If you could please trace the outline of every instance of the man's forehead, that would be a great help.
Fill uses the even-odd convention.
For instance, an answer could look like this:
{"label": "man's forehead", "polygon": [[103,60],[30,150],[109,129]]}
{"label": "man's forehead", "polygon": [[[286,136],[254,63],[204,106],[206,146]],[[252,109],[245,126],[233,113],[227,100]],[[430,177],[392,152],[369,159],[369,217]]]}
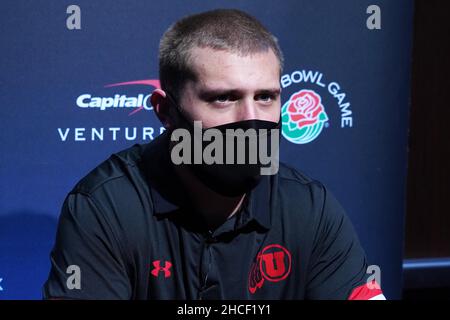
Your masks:
{"label": "man's forehead", "polygon": [[189,56],[190,57],[189,62],[196,68],[204,68],[209,66],[209,63],[214,63],[216,67],[220,67],[224,69],[232,67],[235,65],[254,61],[256,63],[262,60],[274,62],[273,68],[276,69],[280,67],[278,59],[272,49],[269,49],[265,51],[259,51],[246,54],[229,50],[209,48],[210,47],[199,47],[197,46],[190,49]]}
{"label": "man's forehead", "polygon": [[223,50],[217,50],[209,48],[203,48],[195,47],[191,53],[191,70],[195,75],[195,87],[200,90],[219,91],[243,88],[258,90],[279,89],[279,63],[277,58],[272,51],[260,52],[243,56],[237,53]]}

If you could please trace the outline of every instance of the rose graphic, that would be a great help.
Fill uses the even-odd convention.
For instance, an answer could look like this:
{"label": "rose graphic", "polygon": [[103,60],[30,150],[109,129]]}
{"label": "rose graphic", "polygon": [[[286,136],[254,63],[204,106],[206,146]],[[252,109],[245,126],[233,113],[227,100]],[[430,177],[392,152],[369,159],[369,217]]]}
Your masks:
{"label": "rose graphic", "polygon": [[321,97],[314,91],[305,89],[293,94],[287,102],[283,105],[282,112],[283,136],[290,141],[299,144],[304,144],[310,142],[316,138],[321,132],[325,123],[328,119],[321,101]]}

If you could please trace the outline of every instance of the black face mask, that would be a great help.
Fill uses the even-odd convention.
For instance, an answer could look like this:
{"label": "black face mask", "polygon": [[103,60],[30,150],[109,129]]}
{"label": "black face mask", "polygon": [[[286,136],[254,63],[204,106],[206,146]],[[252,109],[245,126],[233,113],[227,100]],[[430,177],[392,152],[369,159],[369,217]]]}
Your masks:
{"label": "black face mask", "polygon": [[[258,151],[262,145],[265,145],[264,150],[264,154],[271,157],[275,154],[277,163],[275,164],[278,170],[278,156],[279,134],[280,122],[273,122],[261,120],[245,120],[208,128],[202,128],[201,132],[203,138],[211,129],[216,129],[214,135],[220,134],[223,144],[221,149],[223,162],[208,164],[202,159],[201,164],[194,164],[194,160],[189,164],[182,164],[188,167],[195,176],[205,185],[214,191],[224,196],[235,197],[250,191],[258,184],[261,178],[261,169],[268,164],[263,163]],[[172,97],[168,93],[168,96],[177,111],[179,116],[177,128],[183,128],[189,131],[191,135],[191,157],[194,158],[194,140],[195,138],[193,121],[188,119],[182,110]],[[205,150],[213,141],[197,141],[201,147],[202,157]],[[277,136],[272,139],[273,129],[276,129]],[[271,143],[273,139],[278,140],[275,147]],[[236,143],[240,138],[241,144]],[[238,150],[246,152],[240,154]],[[235,133],[230,133],[229,128]],[[240,161],[237,160],[240,155]]]}

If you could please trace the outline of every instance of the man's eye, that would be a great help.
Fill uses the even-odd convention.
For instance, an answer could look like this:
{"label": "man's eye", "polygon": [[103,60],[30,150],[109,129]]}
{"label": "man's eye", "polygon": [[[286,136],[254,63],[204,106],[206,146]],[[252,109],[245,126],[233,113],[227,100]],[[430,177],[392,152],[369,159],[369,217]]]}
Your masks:
{"label": "man's eye", "polygon": [[275,99],[274,95],[268,94],[261,94],[257,96],[256,95],[255,100],[259,101],[268,102],[269,102]]}
{"label": "man's eye", "polygon": [[233,97],[232,97],[229,95],[219,95],[221,96],[217,96],[211,100],[215,101],[213,102],[224,103],[228,102],[233,101]]}

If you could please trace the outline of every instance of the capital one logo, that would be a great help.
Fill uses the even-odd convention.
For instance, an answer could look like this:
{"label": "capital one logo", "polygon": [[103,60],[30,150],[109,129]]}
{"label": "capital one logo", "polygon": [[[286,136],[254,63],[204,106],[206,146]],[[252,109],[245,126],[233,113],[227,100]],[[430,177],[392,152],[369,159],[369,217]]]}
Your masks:
{"label": "capital one logo", "polygon": [[169,261],[165,261],[164,266],[161,265],[161,261],[159,260],[155,260],[157,261],[153,261],[153,268],[151,272],[151,273],[154,277],[158,277],[161,274],[163,274],[165,279],[171,276],[171,273],[170,268],[172,267],[172,263]]}
{"label": "capital one logo", "polygon": [[76,104],[79,108],[99,110],[102,111],[117,109],[124,109],[129,111],[128,115],[131,116],[143,110],[149,111],[154,109],[149,102],[151,94],[150,91],[155,88],[160,88],[160,82],[156,79],[146,79],[144,80],[139,80],[109,84],[103,86],[106,88],[112,88],[128,86],[142,85],[151,87],[146,93],[142,93],[132,96],[115,93],[114,95],[106,96],[95,96],[89,93],[80,94],[76,99]]}
{"label": "capital one logo", "polygon": [[265,247],[258,255],[256,261],[252,264],[249,275],[248,286],[250,293],[254,294],[260,287],[261,289],[266,279],[268,282],[278,282],[287,278],[291,271],[292,258],[290,252],[282,246],[277,244],[272,244]]}

